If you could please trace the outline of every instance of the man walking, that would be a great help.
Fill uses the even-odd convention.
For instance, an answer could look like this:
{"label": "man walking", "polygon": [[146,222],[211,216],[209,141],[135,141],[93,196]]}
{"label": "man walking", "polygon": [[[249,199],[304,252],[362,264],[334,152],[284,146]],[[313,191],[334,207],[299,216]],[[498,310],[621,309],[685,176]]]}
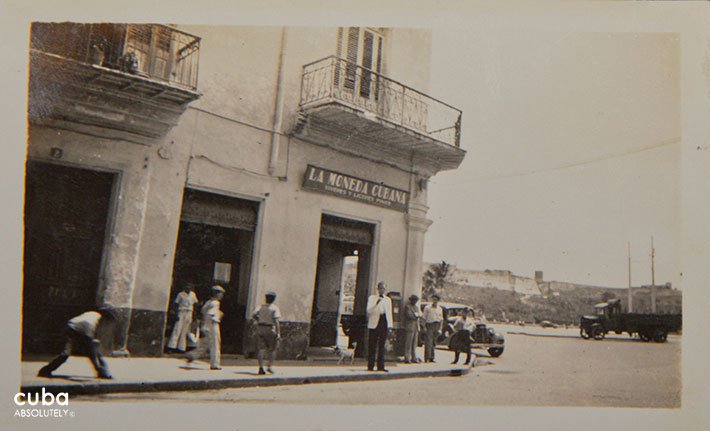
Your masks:
{"label": "man walking", "polygon": [[376,358],[378,371],[389,372],[385,368],[385,343],[389,329],[392,328],[393,320],[391,299],[385,295],[387,288],[385,281],[379,281],[377,287],[377,294],[369,297],[367,302],[368,336],[368,371],[374,371],[375,359]]}
{"label": "man walking", "polygon": [[438,293],[434,293],[431,297],[432,303],[427,305],[424,309],[423,316],[425,323],[426,334],[425,343],[425,362],[435,362],[435,349],[438,336],[442,328],[443,316],[443,310],[438,304],[440,297]]}
{"label": "man walking", "polygon": [[113,335],[113,329],[116,319],[112,311],[107,308],[103,308],[98,311],[88,311],[69,320],[66,327],[67,340],[63,352],[39,370],[38,377],[53,377],[52,373],[64,363],[71,355],[88,357],[97,373],[98,377],[102,379],[113,379],[107,365],[100,354],[100,343],[97,337],[99,325],[104,326],[107,334]]}
{"label": "man walking", "polygon": [[220,308],[220,301],[224,295],[225,289],[218,285],[212,286],[212,297],[202,306],[201,313],[202,318],[201,327],[201,334],[197,347],[186,355],[186,361],[190,363],[204,355],[209,349],[210,355],[210,370],[221,370],[220,364],[221,358],[221,339],[220,324],[223,314]]}
{"label": "man walking", "polygon": [[267,292],[265,296],[265,303],[255,310],[253,317],[257,324],[257,343],[259,368],[258,373],[260,376],[266,374],[264,370],[264,356],[268,356],[268,362],[266,371],[272,375],[274,372],[272,366],[275,359],[278,342],[280,338],[280,330],[279,321],[281,317],[280,312],[277,306],[273,304],[276,298],[276,293],[272,292]]}

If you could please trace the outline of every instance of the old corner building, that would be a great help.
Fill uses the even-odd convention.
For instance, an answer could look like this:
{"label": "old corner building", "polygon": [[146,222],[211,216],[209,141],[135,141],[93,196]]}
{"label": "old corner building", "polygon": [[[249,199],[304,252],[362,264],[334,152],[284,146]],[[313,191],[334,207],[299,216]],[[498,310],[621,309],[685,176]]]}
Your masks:
{"label": "old corner building", "polygon": [[25,234],[23,302],[23,353],[52,353],[60,349],[58,334],[67,318],[103,304],[120,311],[120,324],[112,342],[115,351],[138,356],[160,356],[174,319],[173,300],[183,285],[192,283],[200,300],[206,299],[210,284],[219,283],[227,290],[223,303],[222,341],[224,353],[248,353],[250,346],[248,317],[269,289],[277,292],[283,323],[280,357],[302,357],[310,346],[334,345],[341,320],[352,342],[364,339],[365,301],[379,279],[387,282],[398,311],[402,299],[421,290],[421,262],[427,219],[427,180],[439,171],[457,168],[466,153],[459,147],[461,111],[426,94],[429,81],[431,34],[425,30],[356,27],[342,28],[212,27],[116,24],[34,24],[31,29],[29,123],[26,175]]}

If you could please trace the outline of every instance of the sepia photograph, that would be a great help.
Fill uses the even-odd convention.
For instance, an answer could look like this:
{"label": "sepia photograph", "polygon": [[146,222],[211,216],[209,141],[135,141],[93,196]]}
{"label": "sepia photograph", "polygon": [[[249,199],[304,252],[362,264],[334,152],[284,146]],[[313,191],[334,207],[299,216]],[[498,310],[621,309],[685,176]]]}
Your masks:
{"label": "sepia photograph", "polygon": [[9,300],[4,307],[6,400],[2,420],[8,429],[169,428],[344,430],[471,428],[502,429],[707,429],[706,328],[710,201],[710,9],[703,2],[450,2],[369,2],[339,5],[305,1],[202,5],[163,1],[151,6],[134,3],[62,7],[5,1],[4,48],[11,58],[3,110],[13,154],[4,161],[4,262]]}

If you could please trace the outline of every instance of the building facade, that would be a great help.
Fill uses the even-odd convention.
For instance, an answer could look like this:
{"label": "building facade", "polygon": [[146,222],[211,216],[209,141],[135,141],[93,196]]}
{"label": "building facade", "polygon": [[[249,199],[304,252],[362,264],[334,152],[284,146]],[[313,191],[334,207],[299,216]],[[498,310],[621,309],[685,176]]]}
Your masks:
{"label": "building facade", "polygon": [[[31,35],[23,303],[23,353],[56,351],[56,333],[68,316],[96,306],[110,306],[120,312],[120,328],[113,340],[114,350],[130,355],[161,356],[174,316],[171,303],[184,284],[192,284],[200,300],[206,299],[211,283],[224,286],[222,333],[224,353],[249,353],[249,316],[267,291],[276,291],[283,321],[280,357],[302,357],[310,346],[335,345],[341,321],[350,339],[364,347],[365,302],[378,280],[385,280],[396,305],[412,293],[421,294],[421,269],[424,235],[431,222],[427,218],[427,180],[439,171],[458,168],[465,154],[459,145],[462,112],[428,95],[431,36],[427,30],[376,28],[207,27],[116,24],[33,24]],[[351,287],[347,295],[343,293],[346,277]],[[356,270],[345,277],[345,266]]]}

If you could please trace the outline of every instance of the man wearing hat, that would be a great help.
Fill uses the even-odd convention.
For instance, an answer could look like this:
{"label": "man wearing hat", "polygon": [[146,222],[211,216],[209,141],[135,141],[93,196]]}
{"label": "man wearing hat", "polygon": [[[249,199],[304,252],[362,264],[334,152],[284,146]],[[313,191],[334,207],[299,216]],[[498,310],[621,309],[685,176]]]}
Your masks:
{"label": "man wearing hat", "polygon": [[389,329],[393,327],[392,306],[391,299],[385,295],[387,288],[385,281],[379,281],[377,287],[377,294],[369,296],[367,304],[368,334],[368,371],[374,371],[375,357],[377,357],[377,367],[378,371],[387,372],[385,368],[385,344]]}
{"label": "man wearing hat", "polygon": [[257,343],[259,367],[258,374],[262,375],[266,374],[264,370],[264,356],[268,356],[268,363],[266,371],[272,375],[274,372],[272,366],[275,359],[278,342],[280,338],[280,330],[279,321],[281,317],[279,308],[274,303],[276,296],[276,292],[267,292],[265,295],[265,303],[254,311],[253,318],[257,323]]}
{"label": "man wearing hat", "polygon": [[405,358],[404,363],[408,364],[413,362],[417,363],[422,361],[416,356],[416,350],[419,332],[420,321],[422,314],[418,305],[417,304],[419,298],[416,294],[412,294],[409,298],[409,302],[405,306],[404,314],[405,316]]}
{"label": "man wearing hat", "polygon": [[435,351],[436,343],[439,333],[441,332],[443,320],[443,311],[441,307],[438,303],[440,300],[440,296],[437,292],[431,295],[432,303],[427,305],[424,309],[423,314],[423,318],[425,322],[426,335],[425,340],[425,362],[435,362]]}
{"label": "man wearing hat", "polygon": [[201,334],[197,347],[186,355],[187,362],[190,363],[201,357],[209,350],[210,356],[210,370],[220,370],[221,350],[221,339],[220,324],[223,314],[220,309],[220,301],[224,295],[225,289],[217,284],[211,287],[211,298],[202,306],[201,311],[202,320],[201,327]]}

